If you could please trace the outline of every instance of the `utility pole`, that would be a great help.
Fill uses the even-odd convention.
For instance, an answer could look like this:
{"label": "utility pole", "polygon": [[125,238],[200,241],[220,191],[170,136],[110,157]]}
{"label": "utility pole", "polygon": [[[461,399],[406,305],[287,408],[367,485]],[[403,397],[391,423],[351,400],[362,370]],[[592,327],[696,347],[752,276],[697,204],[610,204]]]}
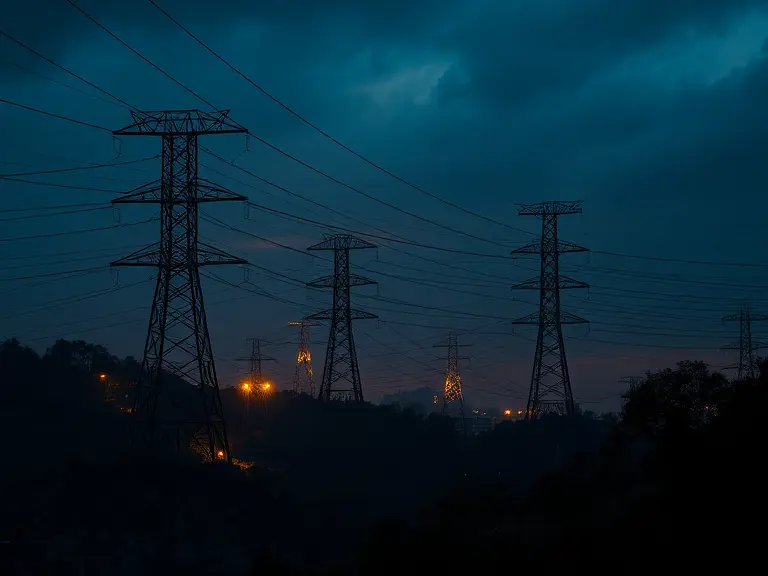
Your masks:
{"label": "utility pole", "polygon": [[364,402],[352,329],[352,320],[375,319],[376,315],[351,308],[350,288],[356,286],[373,285],[377,282],[350,272],[350,250],[377,248],[374,244],[348,235],[336,235],[328,237],[323,241],[308,248],[308,250],[332,250],[334,254],[334,270],[332,275],[308,283],[307,287],[320,288],[332,288],[333,292],[332,308],[306,317],[311,321],[330,320],[330,328],[324,369],[318,398],[322,401],[334,400]]}
{"label": "utility pole", "polygon": [[462,434],[467,434],[464,410],[464,400],[459,369],[459,360],[468,359],[468,357],[460,357],[458,353],[458,337],[456,333],[451,332],[448,336],[448,340],[447,344],[438,344],[433,347],[448,348],[446,372],[445,375],[442,415],[448,417],[455,419],[457,430]]}
{"label": "utility pole", "polygon": [[[182,450],[188,446],[208,459],[223,459],[232,462],[205,310],[199,268],[207,265],[244,264],[248,262],[198,241],[198,208],[201,203],[248,200],[244,197],[198,177],[198,137],[202,135],[246,133],[246,129],[230,120],[227,111],[211,113],[190,110],[184,111],[132,112],[133,124],[115,132],[116,136],[160,136],[162,143],[162,174],[159,180],[140,187],[112,201],[113,204],[150,203],[160,205],[160,241],[112,263],[112,266],[150,266],[159,269],[151,311],[140,376],[136,384],[132,438],[149,444],[175,436],[176,450]],[[193,415],[170,415],[163,408],[172,403],[166,398],[159,402],[164,386],[176,379],[194,385],[200,396],[199,411]]]}
{"label": "utility pole", "polygon": [[730,322],[738,321],[740,324],[740,335],[738,343],[732,343],[723,347],[724,350],[739,350],[739,364],[725,367],[725,369],[737,369],[737,380],[754,379],[757,377],[757,367],[754,352],[767,346],[764,343],[753,340],[752,331],[752,322],[764,321],[768,321],[768,316],[751,313],[747,304],[742,304],[739,314],[732,315],[723,317],[723,321]]}
{"label": "utility pole", "polygon": [[571,415],[577,412],[573,397],[561,325],[588,323],[586,319],[561,311],[560,290],[564,289],[587,288],[586,283],[561,275],[559,269],[559,256],[564,253],[585,252],[586,248],[560,240],[558,236],[558,216],[582,213],[581,201],[550,201],[527,205],[518,205],[519,216],[536,216],[542,219],[541,240],[514,250],[511,254],[540,254],[540,275],[512,287],[513,290],[537,290],[539,294],[539,311],[513,321],[513,324],[539,326],[525,419],[536,418],[550,412]]}
{"label": "utility pole", "polygon": [[288,322],[289,326],[300,326],[300,341],[297,356],[297,361],[293,386],[293,391],[294,395],[305,394],[315,397],[315,389],[310,350],[310,327],[320,325],[305,318],[297,322]]}

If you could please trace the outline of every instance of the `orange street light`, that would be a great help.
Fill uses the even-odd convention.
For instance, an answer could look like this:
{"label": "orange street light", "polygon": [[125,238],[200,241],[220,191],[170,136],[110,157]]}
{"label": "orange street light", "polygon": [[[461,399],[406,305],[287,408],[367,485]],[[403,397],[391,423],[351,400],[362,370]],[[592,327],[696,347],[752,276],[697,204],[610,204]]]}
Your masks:
{"label": "orange street light", "polygon": [[242,388],[243,392],[248,393],[251,391],[251,383],[246,381],[241,384],[241,390]]}
{"label": "orange street light", "polygon": [[99,375],[99,379],[103,381],[104,380],[107,378],[107,374],[105,373],[100,373]]}
{"label": "orange street light", "polygon": [[218,450],[217,455],[218,458],[222,459],[224,458],[224,454],[223,450]]}
{"label": "orange street light", "polygon": [[504,413],[505,416],[511,416],[512,411],[509,409],[505,409],[503,413]]}
{"label": "orange street light", "polygon": [[264,382],[262,385],[262,389],[264,392],[268,392],[272,387],[271,383],[267,382]]}

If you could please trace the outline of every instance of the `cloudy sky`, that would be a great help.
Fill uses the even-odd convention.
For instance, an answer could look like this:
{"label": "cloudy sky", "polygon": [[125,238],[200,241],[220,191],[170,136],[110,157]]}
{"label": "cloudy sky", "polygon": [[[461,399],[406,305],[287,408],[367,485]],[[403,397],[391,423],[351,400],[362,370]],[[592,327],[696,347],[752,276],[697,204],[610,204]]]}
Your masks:
{"label": "cloudy sky", "polygon": [[[201,236],[256,266],[209,270],[204,281],[213,343],[223,386],[236,382],[249,336],[269,340],[270,372],[281,386],[290,387],[298,333],[286,323],[330,305],[330,294],[308,290],[295,283],[330,273],[332,263],[298,253],[338,227],[372,235],[380,249],[353,253],[357,273],[379,280],[379,286],[355,289],[354,306],[378,314],[382,320],[358,323],[355,334],[367,398],[440,383],[440,342],[454,329],[472,359],[461,365],[466,395],[471,403],[524,408],[535,344],[535,331],[508,322],[536,310],[537,293],[510,292],[509,286],[537,274],[536,260],[510,258],[512,248],[534,240],[540,221],[517,215],[516,203],[556,199],[584,200],[584,213],[561,218],[561,238],[589,247],[593,253],[563,256],[562,271],[592,285],[563,297],[564,309],[591,320],[591,325],[565,328],[575,399],[596,411],[618,408],[619,378],[670,365],[682,358],[701,358],[718,367],[735,362],[735,355],[717,350],[738,336],[738,325],[720,321],[748,301],[755,312],[768,310],[763,293],[768,271],[763,252],[768,114],[764,102],[768,81],[768,4],[763,0],[425,0],[377,2],[328,1],[158,0],[158,4],[259,86],[342,143],[428,194],[406,185],[356,157],[275,103],[195,42],[148,1],[79,0],[78,7],[180,84],[158,71],[65,0],[29,0],[0,8],[0,99],[113,130],[131,124],[128,108],[23,48],[13,38],[140,110],[225,108],[254,135],[209,136],[202,144],[227,162],[202,151],[200,174],[248,197],[259,206],[222,205],[204,209]],[[150,269],[110,270],[107,263],[157,238],[156,206],[109,207],[110,198],[159,177],[158,139],[113,136],[109,133],[0,102],[0,176],[150,158],[106,169],[0,179],[1,338],[15,336],[42,351],[58,336],[103,342],[117,354],[141,356],[153,286]],[[320,377],[327,330],[313,331],[315,370]],[[259,138],[343,183],[335,182],[264,145]]]}

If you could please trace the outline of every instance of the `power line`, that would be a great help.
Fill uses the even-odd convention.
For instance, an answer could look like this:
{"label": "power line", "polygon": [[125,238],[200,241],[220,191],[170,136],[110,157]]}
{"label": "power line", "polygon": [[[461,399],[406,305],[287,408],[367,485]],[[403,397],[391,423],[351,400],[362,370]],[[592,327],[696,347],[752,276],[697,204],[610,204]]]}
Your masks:
{"label": "power line", "polygon": [[26,220],[43,218],[74,214],[78,214],[99,211],[108,210],[112,208],[108,206],[101,206],[103,207],[86,208],[41,214],[37,214],[18,216],[7,218],[0,218],[0,222],[5,222]]}
{"label": "power line", "polygon": [[89,14],[72,0],[66,0],[69,4],[89,20],[130,51],[139,58],[172,81],[180,87],[198,99],[203,102],[213,110],[219,110],[216,107],[203,97],[164,70],[132,47],[127,43]]}
{"label": "power line", "polygon": [[60,276],[75,273],[83,273],[94,272],[100,270],[106,270],[107,268],[103,266],[98,267],[93,267],[81,269],[47,273],[41,274],[8,278],[0,278],[0,283],[5,282],[11,282],[15,281],[33,279]]}
{"label": "power line", "polygon": [[93,202],[91,203],[82,203],[58,205],[49,206],[31,207],[8,209],[0,209],[0,213],[8,213],[29,212],[43,210],[50,210],[69,209],[100,206],[108,206],[108,204],[101,202]]}
{"label": "power line", "polygon": [[[113,253],[137,248],[139,246],[133,245],[118,248],[110,248],[86,249],[71,251],[40,254],[33,254],[21,256],[0,256],[0,261],[9,260],[26,260],[42,258],[50,258],[64,256],[78,255],[88,253],[101,253],[108,252]],[[32,266],[42,266],[48,264],[38,264]]]}
{"label": "power line", "polygon": [[108,133],[112,134],[112,130],[108,128],[98,125],[75,119],[29,106],[9,100],[4,98],[0,98],[0,102],[5,104],[41,114],[50,117],[80,125],[108,132]]}
{"label": "power line", "polygon": [[[371,195],[307,163],[254,134],[248,132],[248,134],[275,151],[339,185],[391,209],[443,229],[477,240],[502,246],[504,245],[494,241],[444,225],[404,209]],[[72,0],[66,1],[84,16],[141,59],[186,91],[214,110],[217,109],[212,103],[177,79],[127,43],[89,14]],[[158,9],[162,10],[159,6],[155,5]]]}
{"label": "power line", "polygon": [[112,106],[114,106],[122,109],[122,106],[110,100],[86,91],[36,71],[12,61],[6,59],[2,60],[5,64],[39,78],[79,93],[89,97],[95,98]]}
{"label": "power line", "polygon": [[134,164],[142,163],[151,160],[159,158],[159,154],[149,157],[135,160],[131,160],[120,162],[111,162],[79,167],[73,167],[58,169],[42,170],[22,173],[0,174],[0,179],[8,179],[29,176],[63,173],[99,169],[117,167]]}
{"label": "power line", "polygon": [[0,36],[4,36],[19,46],[41,59],[60,69],[66,73],[113,99],[119,103],[131,109],[135,110],[136,108],[130,105],[124,100],[102,88],[92,83],[86,79],[38,52],[1,29],[0,30]]}
{"label": "power line", "polygon": [[[399,180],[411,187],[466,212],[508,228],[529,234],[531,233],[485,217],[467,210],[433,195],[403,180],[349,148],[285,105],[249,79],[244,77],[258,89],[285,109],[323,135],[366,162]],[[729,267],[762,268],[768,268],[768,264],[723,262],[637,255],[607,251],[593,250],[593,253],[617,257],[654,261]],[[134,49],[78,6],[71,0],[67,0],[74,8],[147,63],[167,77],[186,91],[213,108],[212,104]],[[1,34],[38,56],[105,94],[124,104],[130,108],[134,108],[122,99],[85,79],[35,51],[1,30]],[[109,128],[74,119],[28,106],[5,99],[0,99],[0,102],[59,119],[102,130],[112,132]],[[208,50],[222,60],[222,58],[158,6],[151,0],[150,1],[159,9],[191,36]],[[238,74],[243,74],[225,61],[227,65],[233,68]],[[490,240],[477,237],[483,241]]]}
{"label": "power line", "polygon": [[299,120],[362,161],[393,178],[405,185],[442,203],[468,214],[494,224],[526,234],[532,233],[511,226],[470,210],[459,205],[444,199],[413,184],[371,160],[343,143],[285,104],[254,81],[220,55],[160,6],[153,0],[148,0],[151,4],[200,45],[220,61],[267,97]]}
{"label": "power line", "polygon": [[485,238],[442,224],[399,207],[389,202],[380,199],[325,172],[309,164],[285,151],[256,135],[250,133],[248,134],[271,149],[333,182],[358,194],[366,198],[403,214],[445,230],[473,239],[503,247],[507,246],[496,241]]}
{"label": "power line", "polygon": [[69,235],[83,234],[102,231],[135,226],[152,222],[157,220],[157,218],[153,218],[132,223],[120,224],[110,226],[85,229],[47,234],[39,234],[19,237],[5,238],[0,238],[0,243],[7,242],[14,242],[19,241],[45,238],[58,237]]}
{"label": "power line", "polygon": [[724,262],[700,260],[693,260],[677,258],[657,257],[611,252],[607,251],[593,250],[593,253],[611,256],[643,260],[676,263],[690,264],[712,266],[733,267],[756,268],[768,268],[768,264],[748,263],[742,263]]}
{"label": "power line", "polygon": [[59,188],[83,191],[106,192],[112,194],[120,194],[121,192],[115,190],[93,187],[55,183],[45,182],[40,182],[26,179],[10,177],[3,177],[2,180],[6,181],[17,182],[32,185]]}
{"label": "power line", "polygon": [[248,201],[248,205],[258,209],[273,213],[305,222],[355,234],[390,242],[399,243],[416,247],[425,248],[444,252],[482,257],[498,258],[508,260],[514,260],[508,256],[497,254],[483,253],[473,252],[431,245],[406,239],[400,239],[382,236],[323,223],[310,219],[290,214],[286,212],[271,208]]}

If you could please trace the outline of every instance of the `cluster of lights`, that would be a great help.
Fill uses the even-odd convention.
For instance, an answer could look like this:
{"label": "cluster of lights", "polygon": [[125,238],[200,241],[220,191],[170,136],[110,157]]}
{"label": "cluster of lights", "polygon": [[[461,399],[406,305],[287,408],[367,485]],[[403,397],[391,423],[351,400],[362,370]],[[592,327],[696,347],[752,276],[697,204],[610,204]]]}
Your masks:
{"label": "cluster of lights", "polygon": [[[240,387],[243,392],[247,394],[253,391],[254,387],[250,381],[245,381],[241,383]],[[272,384],[267,381],[263,381],[258,387],[262,392],[267,393],[272,390]]]}

